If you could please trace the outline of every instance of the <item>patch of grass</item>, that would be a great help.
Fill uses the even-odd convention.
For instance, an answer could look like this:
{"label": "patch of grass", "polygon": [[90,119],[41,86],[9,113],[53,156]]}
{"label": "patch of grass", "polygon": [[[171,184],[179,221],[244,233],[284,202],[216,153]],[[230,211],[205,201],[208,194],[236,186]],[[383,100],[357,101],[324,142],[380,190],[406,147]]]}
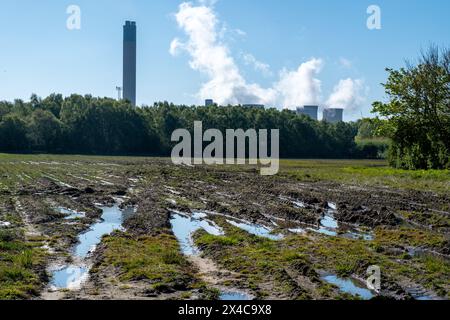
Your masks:
{"label": "patch of grass", "polygon": [[17,238],[17,234],[13,230],[5,229],[0,229],[0,242],[10,242]]}
{"label": "patch of grass", "polygon": [[28,299],[37,294],[41,286],[41,281],[39,275],[39,270],[42,270],[42,264],[44,263],[45,255],[44,251],[36,247],[32,244],[23,241],[20,237],[20,233],[14,230],[1,230],[0,237],[0,299]]}
{"label": "patch of grass", "polygon": [[411,221],[427,226],[432,226],[436,229],[445,228],[450,228],[450,217],[447,215],[435,212],[420,212],[402,211],[398,213],[407,220]]}
{"label": "patch of grass", "polygon": [[14,256],[13,262],[14,264],[24,268],[30,268],[33,266],[34,262],[34,255],[32,250],[25,250]]}
{"label": "patch of grass", "polygon": [[410,246],[415,247],[424,246],[432,248],[441,248],[447,245],[447,242],[444,236],[439,234],[424,230],[413,229],[411,228],[401,227],[397,229],[377,228],[375,230],[375,243],[382,246],[394,246],[399,245]]}
{"label": "patch of grass", "polygon": [[210,245],[215,244],[221,246],[231,246],[238,245],[240,241],[238,239],[231,237],[225,236],[218,238],[205,232],[206,233],[199,233],[197,239],[196,243],[200,248],[206,246],[206,247]]}
{"label": "patch of grass", "polygon": [[437,192],[443,194],[447,193],[450,187],[450,170],[423,170],[413,171],[390,168],[385,160],[281,160],[281,166],[280,175],[290,177],[305,182],[330,181],[349,184],[375,186],[424,191],[424,190]]}
{"label": "patch of grass", "polygon": [[10,267],[0,269],[0,281],[3,282],[7,283],[14,282],[21,282],[28,281],[33,278],[33,274],[28,270],[22,267],[12,265],[14,266],[8,266]]}
{"label": "patch of grass", "polygon": [[142,236],[138,238],[132,238],[125,234],[105,237],[104,242],[106,248],[101,268],[111,265],[120,269],[120,281],[146,280],[153,284],[154,290],[169,291],[173,288],[182,291],[187,290],[192,287],[192,284],[197,281],[190,264],[181,253],[176,238],[167,234],[163,233],[155,236]]}
{"label": "patch of grass", "polygon": [[335,267],[335,270],[338,276],[343,277],[349,277],[357,271],[356,268],[357,266],[358,265],[348,261],[338,263]]}
{"label": "patch of grass", "polygon": [[220,296],[221,293],[218,289],[214,288],[206,288],[204,289],[203,290],[203,296],[205,300],[218,300]]}

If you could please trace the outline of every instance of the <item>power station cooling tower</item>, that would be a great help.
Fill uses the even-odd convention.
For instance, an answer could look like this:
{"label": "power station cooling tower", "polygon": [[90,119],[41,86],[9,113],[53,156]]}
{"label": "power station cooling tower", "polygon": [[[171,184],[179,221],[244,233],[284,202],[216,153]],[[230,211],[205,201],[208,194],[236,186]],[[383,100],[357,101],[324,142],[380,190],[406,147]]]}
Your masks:
{"label": "power station cooling tower", "polygon": [[298,107],[297,110],[297,114],[301,115],[305,115],[310,117],[310,118],[314,120],[318,120],[318,106],[305,106],[303,107]]}
{"label": "power station cooling tower", "polygon": [[343,114],[344,110],[343,109],[335,108],[332,108],[328,109],[324,109],[323,116],[323,120],[330,123],[335,123],[342,122],[343,120]]}

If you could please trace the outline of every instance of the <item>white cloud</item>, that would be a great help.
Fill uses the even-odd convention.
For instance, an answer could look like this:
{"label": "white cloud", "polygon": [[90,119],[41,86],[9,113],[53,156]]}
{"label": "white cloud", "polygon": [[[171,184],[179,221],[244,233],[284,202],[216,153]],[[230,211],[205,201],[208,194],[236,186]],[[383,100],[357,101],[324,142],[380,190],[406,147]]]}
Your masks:
{"label": "white cloud", "polygon": [[275,93],[273,89],[264,89],[256,84],[248,84],[242,76],[239,69],[230,54],[228,47],[220,42],[217,31],[218,27],[218,22],[216,16],[210,7],[202,5],[198,6],[194,6],[190,3],[184,3],[180,5],[178,13],[175,16],[179,27],[187,34],[188,38],[187,42],[182,44],[177,40],[172,41],[171,53],[173,48],[182,48],[188,52],[191,56],[190,65],[192,69],[202,72],[208,76],[209,81],[203,84],[198,95],[199,99],[213,98],[218,104],[260,103],[269,104],[274,101]]}
{"label": "white cloud", "polygon": [[[225,27],[220,24],[212,7],[208,5],[201,4],[196,6],[189,2],[181,3],[179,10],[175,15],[176,22],[186,35],[187,39],[184,43],[177,38],[173,40],[170,46],[170,53],[174,55],[183,50],[189,54],[190,58],[189,64],[191,68],[204,74],[209,79],[201,86],[196,98],[203,100],[211,97],[220,105],[256,103],[293,109],[306,104],[321,104],[321,82],[317,77],[323,66],[323,60],[314,58],[303,63],[295,70],[290,71],[285,69],[281,71],[279,80],[270,88],[264,88],[255,83],[249,83],[244,79],[221,34]],[[359,80],[346,79],[340,82],[328,100],[332,106],[341,107],[348,103],[354,106],[361,102],[360,90],[362,86]],[[244,54],[244,63],[251,65],[257,70],[263,73],[271,72],[270,66],[259,61],[252,54]]]}
{"label": "white cloud", "polygon": [[364,91],[368,89],[364,85],[364,81],[360,79],[355,80],[348,78],[340,81],[334,88],[333,92],[330,96],[326,103],[327,107],[350,109],[356,109],[360,107],[365,101],[364,95]]}
{"label": "white cloud", "polygon": [[247,65],[251,65],[255,70],[260,72],[264,75],[267,76],[271,76],[272,74],[271,70],[270,69],[270,65],[269,65],[258,60],[251,54],[247,53],[246,53],[242,55],[244,62]]}
{"label": "white cloud", "polygon": [[246,32],[240,29],[236,29],[234,30],[236,34],[242,37],[244,37],[248,34]]}
{"label": "white cloud", "polygon": [[171,55],[175,56],[181,51],[183,47],[183,42],[182,44],[178,38],[174,38],[176,39],[173,39],[170,45],[170,47],[169,51]]}
{"label": "white cloud", "polygon": [[320,73],[324,62],[320,59],[311,58],[312,59],[300,65],[296,71],[290,71],[283,70],[280,75],[280,81],[275,86],[280,96],[280,101],[283,106],[294,110],[297,106],[312,104],[319,104],[321,93],[321,81],[315,77]]}

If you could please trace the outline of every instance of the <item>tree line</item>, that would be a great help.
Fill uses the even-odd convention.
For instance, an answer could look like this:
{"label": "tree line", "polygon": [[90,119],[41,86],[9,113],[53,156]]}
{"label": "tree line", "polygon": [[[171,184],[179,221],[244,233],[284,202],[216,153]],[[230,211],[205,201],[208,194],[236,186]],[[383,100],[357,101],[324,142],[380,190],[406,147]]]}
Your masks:
{"label": "tree line", "polygon": [[53,94],[43,99],[33,94],[30,101],[0,102],[0,152],[65,153],[125,155],[169,156],[175,143],[170,140],[174,130],[183,128],[193,131],[194,121],[202,121],[204,130],[215,128],[223,132],[227,129],[280,129],[280,157],[286,158],[387,158],[392,166],[405,169],[437,169],[450,168],[450,50],[432,46],[429,50],[421,55],[418,61],[398,70],[387,69],[389,75],[384,87],[389,101],[373,103],[373,111],[378,116],[373,119],[363,119],[355,122],[331,124],[323,121],[316,121],[288,110],[266,109],[237,106],[195,106],[177,105],[161,102],[139,108],[132,107],[129,102],[89,96],[73,95],[64,98],[61,94]]}
{"label": "tree line", "polygon": [[0,102],[0,152],[33,153],[49,153],[170,156],[172,148],[177,143],[170,140],[174,130],[182,128],[193,131],[194,121],[202,121],[204,130],[215,128],[223,132],[227,129],[280,129],[280,156],[284,158],[369,158],[378,157],[378,151],[376,147],[368,145],[359,146],[355,139],[364,121],[332,124],[325,122],[314,121],[306,116],[297,114],[293,111],[285,110],[252,108],[240,106],[196,106],[176,105],[166,102],[160,102],[153,105],[134,108],[126,101],[119,101],[108,98],[99,98],[90,96],[72,95],[64,98],[61,94],[53,94],[43,99],[33,95],[29,101]]}

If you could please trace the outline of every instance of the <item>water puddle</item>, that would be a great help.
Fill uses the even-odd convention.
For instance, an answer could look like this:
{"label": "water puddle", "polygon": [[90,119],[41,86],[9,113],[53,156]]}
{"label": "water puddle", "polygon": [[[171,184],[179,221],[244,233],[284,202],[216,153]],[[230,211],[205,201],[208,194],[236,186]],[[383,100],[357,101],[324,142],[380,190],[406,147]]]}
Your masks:
{"label": "water puddle", "polygon": [[420,297],[415,297],[415,300],[422,301],[432,301],[436,299],[430,296],[418,296]]}
{"label": "water puddle", "polygon": [[[266,238],[277,241],[282,240],[285,236],[281,234],[273,234],[273,229],[267,226],[260,224],[252,223],[246,220],[242,219],[236,218],[230,215],[214,212],[206,211],[208,212],[197,213],[203,215],[203,217],[209,216],[207,215],[224,217],[228,223],[249,233],[261,237]],[[271,219],[278,219],[275,217],[265,216],[270,219],[273,225],[278,228],[280,226],[276,222]]]}
{"label": "water puddle", "polygon": [[195,232],[201,229],[212,235],[219,236],[224,235],[223,230],[212,221],[208,220],[205,213],[196,212],[192,214],[189,214],[176,211],[172,211],[171,223],[173,232],[179,243],[182,251],[184,255],[190,256],[199,254],[198,250],[195,246],[193,241],[192,236]]}
{"label": "water puddle", "polygon": [[245,293],[240,292],[228,291],[223,291],[219,297],[220,300],[225,301],[248,301],[253,300],[253,297]]}
{"label": "water puddle", "polygon": [[78,257],[85,258],[90,253],[94,251],[96,246],[100,243],[103,236],[111,234],[114,231],[123,229],[122,226],[123,218],[122,214],[123,212],[118,206],[117,204],[112,207],[103,207],[99,208],[103,211],[102,217],[102,221],[91,226],[90,230],[84,233],[79,236],[79,244],[75,248],[75,255]]}
{"label": "water puddle", "polygon": [[421,301],[435,301],[444,300],[446,299],[440,297],[435,293],[431,291],[426,289],[420,285],[416,285],[411,287],[406,287],[405,290],[407,292],[416,300]]}
{"label": "water puddle", "polygon": [[[310,227],[306,228],[308,230],[325,235],[334,237],[338,236],[351,239],[360,239],[370,241],[374,239],[372,234],[361,230],[357,228],[339,224],[335,217],[337,210],[337,204],[328,201],[328,208],[319,223],[317,227]],[[292,233],[304,233],[305,229],[303,228],[293,228],[288,230]],[[296,207],[300,207],[300,203],[304,205],[302,202],[294,201],[293,202]]]}
{"label": "water puddle", "polygon": [[[95,249],[97,245],[101,242],[103,236],[108,235],[117,230],[123,230],[122,223],[126,214],[130,214],[134,212],[134,208],[128,208],[122,211],[117,204],[111,207],[100,207],[103,213],[100,222],[93,224],[87,232],[80,234],[78,238],[79,242],[73,249],[73,260],[75,261],[72,265],[68,265],[60,267],[51,271],[52,277],[50,284],[52,290],[67,289],[72,290],[81,288],[82,283],[87,279],[90,267],[88,265],[86,259]],[[77,213],[65,208],[63,213],[75,215]]]}
{"label": "water puddle", "polygon": [[325,215],[325,216],[320,222],[322,226],[328,229],[334,230],[338,229],[339,225],[337,221],[332,214],[329,213]]}
{"label": "water puddle", "polygon": [[292,228],[288,229],[289,232],[298,234],[302,234],[306,232],[306,230],[302,228]]}
{"label": "water puddle", "polygon": [[293,201],[294,206],[298,208],[306,208],[306,206],[303,202],[299,201]]}
{"label": "water puddle", "polygon": [[341,291],[352,295],[357,296],[365,300],[369,300],[374,298],[374,294],[370,290],[359,285],[351,279],[344,279],[340,278],[335,275],[328,275],[321,278],[325,281],[338,287]]}
{"label": "water puddle", "polygon": [[320,226],[319,224],[317,228],[308,228],[308,230],[322,234],[330,236],[338,236],[339,222],[335,219],[334,215],[336,211],[336,205],[333,203],[328,203],[328,205],[329,209],[327,209],[323,217],[320,221]]}
{"label": "water puddle", "polygon": [[265,226],[251,223],[247,222],[237,222],[233,220],[227,220],[228,223],[247,232],[256,236],[266,238],[272,240],[278,241],[283,239],[285,237],[281,234],[273,234],[273,229],[270,228]]}
{"label": "water puddle", "polygon": [[64,267],[60,269],[53,271],[51,285],[53,289],[66,289],[73,290],[80,289],[84,281],[87,280],[88,272],[88,266],[67,266],[69,267]]}
{"label": "water puddle", "polygon": [[[208,218],[209,213],[201,212],[186,213],[174,210],[170,210],[171,214],[171,218],[170,220],[173,232],[179,243],[182,253],[187,256],[192,258],[201,259],[200,255],[200,251],[195,245],[192,236],[195,232],[202,229],[209,234],[216,236],[221,236],[225,235],[224,230],[213,221]],[[243,292],[227,290],[222,290],[219,298],[220,300],[229,301],[245,301],[252,300],[253,297]]]}
{"label": "water puddle", "polygon": [[11,226],[11,223],[9,222],[0,221],[0,228],[6,228]]}
{"label": "water puddle", "polygon": [[79,212],[66,208],[62,207],[58,207],[57,210],[59,213],[64,214],[66,215],[65,220],[71,220],[84,218],[87,215],[83,212]]}

